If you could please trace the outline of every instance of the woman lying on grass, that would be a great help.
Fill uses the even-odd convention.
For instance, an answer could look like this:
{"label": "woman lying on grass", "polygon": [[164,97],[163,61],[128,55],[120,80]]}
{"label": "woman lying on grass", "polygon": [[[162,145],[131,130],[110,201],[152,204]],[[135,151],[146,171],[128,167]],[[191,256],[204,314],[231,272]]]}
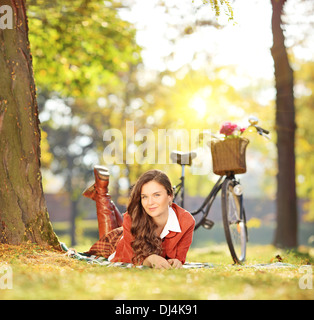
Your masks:
{"label": "woman lying on grass", "polygon": [[112,262],[122,262],[158,268],[181,268],[185,261],[188,250],[192,242],[195,220],[190,213],[172,202],[173,198],[173,190],[168,176],[160,170],[149,170],[140,177],[132,189],[126,213],[122,217],[113,205],[112,200],[108,201],[108,193],[107,189],[109,176],[106,167],[96,166],[94,170],[95,176],[95,183],[92,189],[88,188],[83,195],[95,200],[96,204],[100,238],[90,249],[87,253],[90,254],[103,256]]}

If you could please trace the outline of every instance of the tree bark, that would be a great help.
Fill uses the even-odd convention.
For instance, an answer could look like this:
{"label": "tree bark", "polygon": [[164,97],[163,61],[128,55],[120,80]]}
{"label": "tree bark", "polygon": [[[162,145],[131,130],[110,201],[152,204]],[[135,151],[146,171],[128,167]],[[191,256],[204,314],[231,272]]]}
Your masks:
{"label": "tree bark", "polygon": [[59,243],[57,237],[53,231],[48,214],[42,186],[42,179],[40,169],[40,134],[35,84],[33,75],[32,62],[28,37],[28,25],[25,4],[25,0],[2,0],[1,5],[11,6],[13,14],[13,29],[0,29],[0,243],[5,243],[18,245],[28,241],[40,244],[46,244],[58,247]]}
{"label": "tree bark", "polygon": [[277,226],[275,234],[274,243],[277,247],[293,248],[297,246],[297,202],[295,176],[295,132],[296,128],[295,119],[295,111],[293,85],[294,87],[293,71],[290,66],[286,48],[284,43],[285,39],[283,31],[281,27],[282,22],[281,18],[286,0],[271,0],[273,12],[272,17],[272,23],[273,45],[271,49],[275,70],[276,100],[276,123],[277,141],[278,163],[277,186]]}
{"label": "tree bark", "polygon": [[76,233],[76,226],[77,210],[78,200],[71,199],[71,227],[70,231],[71,237],[71,246],[75,246],[77,244]]}

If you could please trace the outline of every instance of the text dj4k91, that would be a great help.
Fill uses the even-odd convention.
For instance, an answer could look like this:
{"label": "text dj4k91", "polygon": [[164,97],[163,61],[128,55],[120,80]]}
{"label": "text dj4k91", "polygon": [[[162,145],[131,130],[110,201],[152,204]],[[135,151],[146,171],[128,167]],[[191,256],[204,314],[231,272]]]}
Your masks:
{"label": "text dj4k91", "polygon": [[180,315],[197,314],[197,305],[160,305],[159,312],[160,315],[168,315],[166,316],[175,315]]}

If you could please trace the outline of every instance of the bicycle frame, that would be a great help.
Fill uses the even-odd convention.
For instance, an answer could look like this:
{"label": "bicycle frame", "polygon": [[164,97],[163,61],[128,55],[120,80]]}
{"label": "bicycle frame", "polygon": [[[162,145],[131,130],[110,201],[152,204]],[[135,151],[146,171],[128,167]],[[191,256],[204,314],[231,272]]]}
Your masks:
{"label": "bicycle frame", "polygon": [[[227,176],[220,176],[210,192],[204,200],[202,204],[199,208],[195,210],[190,212],[194,217],[202,211],[203,214],[199,222],[195,226],[194,230],[198,229],[202,224],[206,228],[207,219],[206,219],[208,215],[212,205],[217,195],[221,189],[224,181],[227,179],[234,180],[238,184],[239,184],[234,175],[229,175]],[[181,182],[177,185],[173,187],[174,191],[174,201],[175,201],[180,192],[181,201],[177,204],[184,208],[184,182],[185,178],[184,171],[184,165],[182,165],[182,174],[180,178]],[[242,194],[236,196],[239,198],[240,206],[240,219],[243,219],[243,199]],[[210,230],[211,226],[208,226],[207,228]]]}

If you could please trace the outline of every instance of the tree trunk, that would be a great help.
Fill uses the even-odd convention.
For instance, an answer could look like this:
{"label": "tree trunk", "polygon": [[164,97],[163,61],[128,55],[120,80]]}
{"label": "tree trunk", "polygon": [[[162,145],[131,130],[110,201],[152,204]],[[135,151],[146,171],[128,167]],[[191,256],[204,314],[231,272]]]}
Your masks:
{"label": "tree trunk", "polygon": [[71,225],[70,229],[71,237],[71,246],[75,246],[77,244],[76,235],[76,224],[77,210],[78,200],[75,200],[71,199]]}
{"label": "tree trunk", "polygon": [[28,24],[26,15],[25,0],[2,0],[0,5],[7,5],[12,8],[13,28],[9,29],[0,28],[0,165],[0,243],[19,244],[28,241],[40,244],[46,244],[57,247],[59,243],[50,223],[42,186],[42,179],[40,169],[40,134],[36,94],[28,36]]}
{"label": "tree trunk", "polygon": [[283,31],[281,27],[282,22],[281,19],[284,5],[287,0],[271,0],[273,10],[272,21],[273,45],[271,49],[271,53],[274,61],[276,89],[276,125],[277,139],[278,161],[277,188],[277,226],[275,234],[274,244],[278,247],[292,248],[297,246],[297,202],[295,176],[295,132],[296,128],[295,119],[295,112],[293,86],[294,84],[293,75],[293,71],[289,63],[287,52],[284,41],[285,39]]}

